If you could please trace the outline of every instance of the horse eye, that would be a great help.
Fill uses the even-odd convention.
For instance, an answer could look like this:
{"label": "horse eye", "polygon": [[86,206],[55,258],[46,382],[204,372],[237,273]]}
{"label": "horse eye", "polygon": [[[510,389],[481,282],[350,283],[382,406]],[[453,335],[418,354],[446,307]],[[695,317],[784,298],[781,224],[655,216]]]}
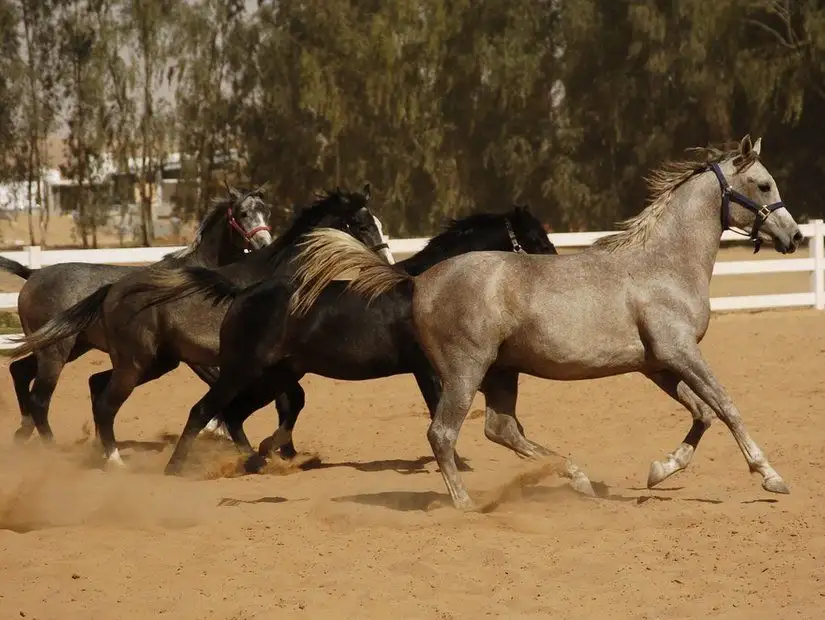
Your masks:
{"label": "horse eye", "polygon": [[768,182],[764,182],[766,183],[760,183],[758,184],[758,188],[761,192],[765,193],[769,192],[771,188],[771,184]]}

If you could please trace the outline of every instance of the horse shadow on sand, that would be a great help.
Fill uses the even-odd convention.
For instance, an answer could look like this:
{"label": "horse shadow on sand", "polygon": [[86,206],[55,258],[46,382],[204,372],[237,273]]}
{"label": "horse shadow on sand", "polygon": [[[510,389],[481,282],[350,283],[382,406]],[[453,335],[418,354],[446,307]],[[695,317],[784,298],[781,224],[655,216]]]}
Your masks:
{"label": "horse shadow on sand", "polygon": [[[663,493],[679,491],[684,487],[673,487],[658,489],[659,493],[655,494],[635,495],[612,491],[608,485],[602,482],[591,481],[597,497],[590,497],[582,494],[567,484],[555,486],[530,486],[521,484],[516,480],[499,488],[475,493],[478,512],[489,513],[509,504],[522,503],[556,503],[562,501],[605,501],[627,503],[634,503],[638,506],[651,502],[691,502],[714,505],[723,504],[725,500],[699,497],[682,497],[666,495]],[[440,508],[448,508],[453,505],[448,494],[434,491],[385,491],[374,493],[365,493],[336,497],[333,501],[381,507],[404,512],[413,511],[427,512]],[[746,504],[759,503],[776,503],[775,499],[760,498],[741,502]],[[628,491],[649,492],[647,488],[633,487]]]}

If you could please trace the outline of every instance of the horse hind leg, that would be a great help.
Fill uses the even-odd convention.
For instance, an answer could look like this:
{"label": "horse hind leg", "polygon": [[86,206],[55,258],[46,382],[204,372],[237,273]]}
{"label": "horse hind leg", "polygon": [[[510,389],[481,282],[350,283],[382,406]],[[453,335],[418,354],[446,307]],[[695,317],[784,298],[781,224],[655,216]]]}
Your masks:
{"label": "horse hind leg", "polygon": [[69,359],[72,352],[71,348],[65,346],[57,345],[37,354],[37,369],[29,397],[29,414],[42,440],[48,443],[53,442],[53,433],[48,421],[49,406],[62,370]]}
{"label": "horse hind leg", "polygon": [[14,436],[16,441],[20,443],[24,442],[30,438],[36,428],[31,413],[30,388],[37,372],[37,355],[33,353],[21,359],[13,361],[10,365],[9,369],[12,379],[21,415],[21,424]]}
{"label": "horse hind leg", "polygon": [[[426,372],[420,370],[414,373],[415,378],[427,406],[430,417],[432,419],[436,410],[441,393],[441,386],[440,381],[436,375],[430,370]],[[455,463],[458,470],[464,472],[473,470],[468,464],[455,450]]]}
{"label": "horse hind leg", "polygon": [[515,413],[518,389],[518,373],[513,371],[496,371],[488,374],[481,388],[486,400],[485,423],[485,436],[492,441],[509,448],[521,456],[532,459],[551,457],[564,460],[559,472],[571,480],[571,486],[579,492],[589,496],[596,496],[591,484],[583,471],[568,459],[549,449],[525,437],[522,426],[517,419]]}
{"label": "horse hind leg", "polygon": [[674,373],[667,371],[647,375],[651,380],[672,398],[681,404],[691,413],[693,420],[691,427],[680,445],[663,460],[652,462],[649,473],[647,484],[648,488],[652,488],[674,474],[687,468],[693,457],[700,441],[705,432],[710,426],[715,415],[712,409],[708,406],[682,381]]}
{"label": "horse hind leg", "polygon": [[96,374],[90,381],[90,389],[94,393],[93,412],[96,430],[103,447],[107,463],[121,467],[125,466],[118,450],[114,433],[114,420],[119,410],[137,386],[157,379],[176,368],[180,362],[176,360],[156,359],[148,369],[141,373],[136,365],[120,366]]}
{"label": "horse hind leg", "polygon": [[[90,389],[97,390],[101,384],[105,386],[93,401],[93,411],[96,433],[102,445],[107,464],[123,467],[125,466],[117,448],[114,432],[114,420],[120,408],[130,395],[139,382],[139,373],[134,368],[124,369],[117,368],[97,374],[99,375],[93,387],[90,379]],[[103,378],[109,373],[109,380],[104,385]]]}
{"label": "horse hind leg", "polygon": [[[221,415],[216,415],[209,421],[201,432],[212,436],[216,438],[230,440],[231,436]],[[195,365],[189,366],[198,377],[211,387],[216,382],[220,371],[216,368],[208,368]]]}

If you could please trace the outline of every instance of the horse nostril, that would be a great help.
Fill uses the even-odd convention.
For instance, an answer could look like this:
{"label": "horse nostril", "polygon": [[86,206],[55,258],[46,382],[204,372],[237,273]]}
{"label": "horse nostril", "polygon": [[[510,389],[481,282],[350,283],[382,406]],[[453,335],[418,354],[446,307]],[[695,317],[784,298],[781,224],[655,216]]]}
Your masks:
{"label": "horse nostril", "polygon": [[804,238],[804,237],[800,230],[797,230],[793,236],[793,241],[798,244],[802,242]]}

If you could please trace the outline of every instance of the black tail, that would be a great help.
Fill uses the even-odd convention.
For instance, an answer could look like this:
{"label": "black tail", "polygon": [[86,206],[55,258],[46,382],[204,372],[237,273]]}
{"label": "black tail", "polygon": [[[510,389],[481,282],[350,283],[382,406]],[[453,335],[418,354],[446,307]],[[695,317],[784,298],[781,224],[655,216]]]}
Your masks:
{"label": "black tail", "polygon": [[27,281],[34,271],[34,270],[17,262],[7,258],[0,256],[0,269],[13,274]]}
{"label": "black tail", "polygon": [[112,284],[103,286],[87,297],[51,319],[38,330],[28,335],[13,339],[23,344],[12,351],[12,357],[18,358],[38,350],[55,344],[67,338],[78,335],[87,329],[97,320],[101,317],[102,306]]}
{"label": "black tail", "polygon": [[221,274],[211,269],[200,267],[192,267],[171,269],[161,267],[149,269],[149,273],[138,282],[128,288],[130,294],[140,293],[147,296],[141,307],[142,310],[188,297],[194,294],[201,294],[209,300],[216,306],[234,299],[243,289],[232,282]]}

